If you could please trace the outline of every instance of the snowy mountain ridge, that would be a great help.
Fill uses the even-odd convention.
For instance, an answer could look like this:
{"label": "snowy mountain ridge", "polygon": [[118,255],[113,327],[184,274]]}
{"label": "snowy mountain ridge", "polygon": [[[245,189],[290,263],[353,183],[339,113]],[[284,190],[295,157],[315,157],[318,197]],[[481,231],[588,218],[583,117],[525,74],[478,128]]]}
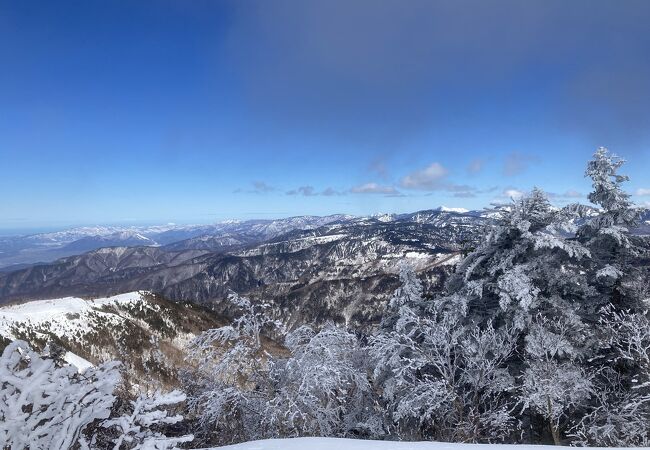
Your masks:
{"label": "snowy mountain ridge", "polygon": [[71,339],[80,332],[90,332],[93,327],[92,323],[96,318],[105,323],[116,325],[125,319],[117,314],[103,311],[103,307],[135,306],[144,302],[143,293],[137,292],[131,292],[108,297],[86,300],[76,297],[67,297],[55,299],[39,300],[13,305],[0,306],[0,335],[11,340],[16,339],[21,333],[22,326],[39,328],[46,325],[49,332],[54,334],[58,337]]}
{"label": "snowy mountain ridge", "polygon": [[[161,246],[121,246],[107,247],[47,264],[35,265],[19,270],[0,272],[0,302],[71,296],[106,296],[138,290],[157,292],[174,301],[190,301],[218,308],[230,291],[278,303],[278,311],[291,311],[283,316],[296,323],[306,320],[331,320],[348,323],[353,318],[358,323],[377,320],[377,309],[397,285],[397,265],[403,259],[410,260],[433,290],[442,283],[460,257],[453,256],[472,247],[484,226],[498,215],[498,210],[474,211],[462,213],[437,209],[392,216],[366,217],[330,216],[323,218],[305,217],[288,219],[275,223],[271,221],[227,224],[220,235],[205,234],[204,228],[198,236]],[[593,208],[576,206],[567,212],[583,221],[593,216]],[[279,228],[302,227],[275,235]],[[356,298],[354,305],[347,302],[348,298]],[[168,235],[158,240],[173,239]]]}
{"label": "snowy mountain ridge", "polygon": [[[317,228],[294,230],[259,243],[245,244],[246,236],[234,235],[227,237],[198,237],[161,247],[119,247],[105,248],[54,262],[0,274],[0,301],[71,296],[104,296],[136,290],[147,290],[160,293],[171,300],[196,302],[219,308],[230,290],[277,304],[276,312],[292,323],[300,323],[306,320],[369,323],[378,318],[379,306],[397,285],[397,267],[402,258],[411,261],[417,270],[422,272],[428,287],[439,285],[458,259],[454,257],[461,249],[460,242],[474,233],[482,222],[481,217],[440,211],[430,211],[404,215],[387,222],[372,217],[330,222]],[[349,298],[356,298],[350,305]]]}
{"label": "snowy mountain ridge", "polygon": [[296,229],[313,229],[333,222],[352,220],[354,216],[337,214],[328,216],[301,216],[272,220],[251,220],[245,221],[231,220],[205,225],[182,225],[172,224],[148,226],[105,226],[79,227],[61,231],[19,236],[0,237],[0,268],[42,262],[49,262],[63,257],[75,255],[105,247],[124,246],[163,246],[195,238],[209,236],[217,239],[230,237],[238,240],[241,245],[264,241]]}
{"label": "snowy mountain ridge", "polygon": [[19,339],[27,341],[35,348],[43,348],[48,344],[67,350],[64,359],[81,370],[100,363],[112,360],[121,360],[133,382],[140,384],[143,378],[164,385],[174,385],[178,368],[183,359],[183,354],[188,342],[201,332],[225,322],[214,314],[191,305],[173,303],[145,291],[135,291],[112,296],[87,299],[76,297],[54,298],[4,306],[0,307],[0,344]]}
{"label": "snowy mountain ridge", "polygon": [[[471,211],[463,208],[442,206],[412,213],[390,213],[367,216],[354,216],[341,214],[326,216],[299,216],[273,220],[228,220],[206,225],[186,225],[170,224],[146,226],[106,226],[80,227],[54,232],[20,236],[0,237],[0,270],[5,271],[16,269],[32,264],[50,262],[63,257],[72,256],[104,247],[124,246],[129,247],[143,246],[164,247],[174,250],[194,249],[227,251],[264,242],[297,230],[313,230],[331,224],[352,224],[389,223],[409,221],[444,226],[450,223],[472,225],[497,218],[501,211],[508,209],[508,204],[488,209]],[[598,212],[592,207],[581,205],[570,205],[574,212],[583,218],[593,217]],[[642,209],[642,231],[648,234],[650,227],[650,214],[647,209]]]}

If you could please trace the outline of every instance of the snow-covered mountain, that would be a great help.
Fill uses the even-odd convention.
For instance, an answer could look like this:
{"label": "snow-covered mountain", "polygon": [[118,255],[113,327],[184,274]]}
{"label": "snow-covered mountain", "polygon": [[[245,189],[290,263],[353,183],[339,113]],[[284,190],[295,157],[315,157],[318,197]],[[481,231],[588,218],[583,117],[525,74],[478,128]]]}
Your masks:
{"label": "snow-covered mountain", "polygon": [[[300,216],[274,220],[254,220],[242,221],[232,220],[206,225],[181,225],[171,224],[151,226],[137,226],[121,227],[113,226],[79,227],[61,231],[21,236],[0,237],[0,271],[9,271],[37,263],[45,263],[105,247],[163,246],[172,251],[179,251],[191,249],[215,252],[227,252],[264,242],[295,230],[310,230],[334,223],[352,223],[409,221],[444,226],[451,224],[458,226],[472,226],[479,222],[498,216],[499,208],[476,211],[469,211],[463,208],[442,206],[434,209],[404,214],[379,214],[367,217],[357,217],[348,215],[314,216]],[[644,208],[640,232],[650,233],[650,211]],[[596,212],[593,208],[576,204],[576,213],[584,217]]]}
{"label": "snow-covered mountain", "polygon": [[147,292],[131,292],[114,296],[89,299],[68,297],[34,301],[0,307],[0,345],[14,339],[23,339],[35,348],[42,348],[47,344],[64,349],[65,353],[64,359],[82,370],[89,366],[116,359],[121,359],[132,382],[142,383],[144,379],[164,385],[175,385],[177,369],[182,365],[184,349],[189,340],[202,331],[225,324],[224,320],[211,312],[190,304],[174,303]]}
{"label": "snow-covered mountain", "polygon": [[[256,299],[266,299],[276,304],[275,312],[289,323],[332,320],[353,325],[373,322],[390,292],[397,286],[397,264],[406,258],[421,273],[428,291],[435,292],[464,252],[480,238],[484,225],[496,217],[498,210],[459,212],[438,208],[414,213],[359,217],[342,216],[314,217],[309,216],[270,221],[227,222],[210,226],[156,229],[155,245],[106,247],[79,255],[66,257],[51,263],[25,267],[19,270],[0,272],[0,302],[68,296],[103,296],[138,290],[151,290],[175,301],[189,301],[207,305],[221,312],[224,299],[231,290]],[[593,208],[577,207],[566,212],[580,222],[594,215]],[[182,233],[198,233],[190,238],[161,245],[161,243],[179,238]],[[125,233],[124,237],[152,239],[143,233]]]}
{"label": "snow-covered mountain", "polygon": [[[103,248],[82,255],[67,257],[53,263],[34,266],[0,275],[0,301],[72,295],[108,295],[140,289],[152,290],[174,300],[198,302],[218,308],[230,290],[256,298],[265,298],[278,304],[276,310],[289,323],[313,320],[318,322],[333,319],[339,322],[356,323],[371,322],[378,317],[379,305],[397,285],[397,264],[404,259],[411,261],[428,282],[428,289],[436,289],[457,260],[462,244],[484,223],[481,215],[432,210],[390,217],[341,217],[294,219],[289,223],[227,224],[244,228],[239,232],[230,231],[227,235],[204,235],[164,246]],[[276,236],[277,232],[296,226],[302,227]],[[260,242],[255,236],[271,236]],[[354,305],[349,303],[350,297],[355,299]]]}
{"label": "snow-covered mountain", "polygon": [[[312,229],[332,222],[349,220],[353,216],[341,215],[321,216],[302,216],[271,220],[226,221],[208,225],[177,225],[173,224],[153,226],[108,227],[104,226],[92,227],[79,227],[61,231],[21,236],[0,237],[0,268],[53,261],[62,257],[71,256],[104,247],[123,246],[161,246],[195,238],[213,238],[210,250],[217,250],[222,247],[230,248],[232,243],[227,240],[231,238],[247,244],[263,241],[296,229]],[[227,241],[222,245],[218,244],[221,239]]]}
{"label": "snow-covered mountain", "polygon": [[101,235],[89,236],[81,238],[63,246],[62,251],[73,251],[82,253],[104,247],[123,246],[127,246],[131,247],[138,246],[158,246],[157,242],[145,236],[139,232],[132,230],[125,230],[106,235]]}

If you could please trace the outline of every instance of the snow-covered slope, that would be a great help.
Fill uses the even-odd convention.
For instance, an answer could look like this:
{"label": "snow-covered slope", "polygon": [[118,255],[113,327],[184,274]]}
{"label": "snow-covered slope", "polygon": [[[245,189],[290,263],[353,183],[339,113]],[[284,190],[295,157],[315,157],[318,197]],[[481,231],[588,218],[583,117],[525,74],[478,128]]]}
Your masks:
{"label": "snow-covered slope", "polygon": [[274,439],[248,442],[234,445],[219,447],[219,450],[344,450],[489,450],[536,450],[568,448],[572,447],[537,445],[461,444],[432,442],[408,442],[380,441],[333,438],[306,438],[280,439]]}
{"label": "snow-covered slope", "polygon": [[64,349],[63,359],[82,370],[91,365],[115,359],[122,361],[133,380],[143,379],[156,381],[167,386],[175,386],[177,369],[183,362],[183,354],[186,343],[201,331],[225,324],[215,314],[192,305],[171,302],[145,291],[141,291],[87,300],[76,297],[68,297],[36,301],[0,307],[0,345],[15,339],[26,340],[33,348],[42,349],[48,344]]}
{"label": "snow-covered slope", "polygon": [[464,208],[458,207],[452,207],[442,206],[438,208],[438,209],[443,212],[450,212],[461,213],[461,214],[470,212],[470,210]]}
{"label": "snow-covered slope", "polygon": [[0,335],[10,339],[16,339],[23,329],[31,328],[35,330],[43,327],[60,338],[73,338],[80,333],[90,332],[98,322],[107,325],[117,326],[126,319],[118,314],[103,311],[101,307],[108,306],[134,305],[143,302],[143,295],[139,292],[131,292],[125,294],[92,300],[86,300],[74,297],[34,301],[16,305],[10,305],[0,308]]}

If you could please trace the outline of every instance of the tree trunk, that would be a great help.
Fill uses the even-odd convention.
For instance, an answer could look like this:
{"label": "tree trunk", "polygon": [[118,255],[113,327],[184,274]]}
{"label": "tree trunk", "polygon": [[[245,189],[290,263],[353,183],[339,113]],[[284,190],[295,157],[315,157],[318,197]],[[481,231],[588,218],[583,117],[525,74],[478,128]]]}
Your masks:
{"label": "tree trunk", "polygon": [[550,397],[547,396],[547,400],[549,420],[549,425],[550,429],[553,439],[555,445],[561,445],[560,437],[558,427],[554,424],[552,412],[552,405]]}
{"label": "tree trunk", "polygon": [[559,436],[559,431],[555,425],[551,422],[549,423],[551,432],[554,442],[555,445],[561,445],[560,434]]}

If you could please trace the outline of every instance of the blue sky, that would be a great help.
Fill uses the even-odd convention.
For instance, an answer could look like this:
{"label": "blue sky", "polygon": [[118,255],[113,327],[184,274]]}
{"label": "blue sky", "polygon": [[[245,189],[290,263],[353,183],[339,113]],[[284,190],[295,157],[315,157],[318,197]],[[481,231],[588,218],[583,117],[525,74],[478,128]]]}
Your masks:
{"label": "blue sky", "polygon": [[439,205],[479,208],[540,185],[559,203],[581,200],[590,187],[582,175],[587,158],[602,144],[628,159],[629,189],[639,203],[650,202],[650,1],[495,1],[373,0],[93,1],[0,1],[0,217],[0,228],[52,227],[97,223],[206,222],[230,218],[262,218],[306,214],[401,212],[435,207]]}

